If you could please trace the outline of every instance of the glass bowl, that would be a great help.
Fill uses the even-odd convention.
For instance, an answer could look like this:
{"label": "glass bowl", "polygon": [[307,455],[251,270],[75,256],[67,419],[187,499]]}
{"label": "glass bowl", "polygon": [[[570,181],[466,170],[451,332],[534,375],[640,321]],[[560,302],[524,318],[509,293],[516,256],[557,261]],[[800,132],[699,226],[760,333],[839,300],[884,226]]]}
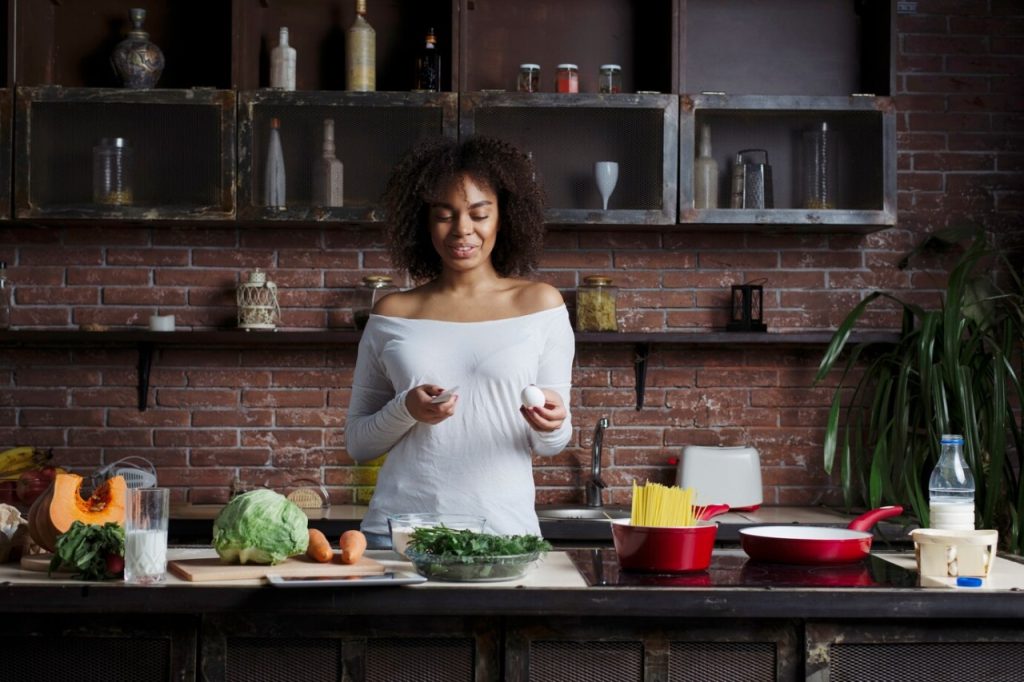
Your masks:
{"label": "glass bowl", "polygon": [[483,532],[486,521],[485,517],[472,515],[458,514],[414,513],[396,514],[387,516],[393,550],[405,556],[405,551],[412,533],[417,528],[442,526],[456,530],[469,530],[479,533]]}
{"label": "glass bowl", "polygon": [[523,577],[546,552],[540,550],[524,554],[495,556],[458,556],[427,554],[407,547],[406,554],[419,574],[431,580],[454,582],[494,582],[515,580]]}

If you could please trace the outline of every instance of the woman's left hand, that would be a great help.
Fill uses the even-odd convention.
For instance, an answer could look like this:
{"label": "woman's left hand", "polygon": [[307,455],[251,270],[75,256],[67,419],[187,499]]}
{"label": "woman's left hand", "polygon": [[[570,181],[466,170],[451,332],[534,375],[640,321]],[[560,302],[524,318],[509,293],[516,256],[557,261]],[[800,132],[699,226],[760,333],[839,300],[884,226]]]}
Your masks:
{"label": "woman's left hand", "polygon": [[542,389],[545,397],[545,402],[543,406],[528,407],[520,406],[520,412],[533,429],[540,432],[553,432],[560,428],[567,415],[561,396],[556,392],[546,389]]}

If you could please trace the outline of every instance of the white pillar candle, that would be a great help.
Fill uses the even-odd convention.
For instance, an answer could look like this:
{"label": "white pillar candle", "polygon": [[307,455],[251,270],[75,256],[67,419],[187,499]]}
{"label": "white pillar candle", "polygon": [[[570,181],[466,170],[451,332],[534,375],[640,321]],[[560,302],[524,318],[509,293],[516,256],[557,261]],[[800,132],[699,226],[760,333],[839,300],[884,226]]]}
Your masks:
{"label": "white pillar candle", "polygon": [[174,315],[152,315],[149,319],[149,329],[152,331],[157,331],[166,332],[175,330],[175,319]]}

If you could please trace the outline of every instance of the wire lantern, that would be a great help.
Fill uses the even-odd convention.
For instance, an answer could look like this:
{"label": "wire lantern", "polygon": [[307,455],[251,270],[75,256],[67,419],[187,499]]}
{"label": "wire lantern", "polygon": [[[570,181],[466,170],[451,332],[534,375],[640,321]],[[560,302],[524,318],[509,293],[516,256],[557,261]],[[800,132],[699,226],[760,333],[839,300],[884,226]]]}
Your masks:
{"label": "wire lantern", "polygon": [[267,280],[267,274],[257,269],[249,275],[249,281],[239,284],[237,291],[238,324],[239,328],[247,330],[274,330],[280,322],[280,310],[277,297],[277,287],[275,283]]}

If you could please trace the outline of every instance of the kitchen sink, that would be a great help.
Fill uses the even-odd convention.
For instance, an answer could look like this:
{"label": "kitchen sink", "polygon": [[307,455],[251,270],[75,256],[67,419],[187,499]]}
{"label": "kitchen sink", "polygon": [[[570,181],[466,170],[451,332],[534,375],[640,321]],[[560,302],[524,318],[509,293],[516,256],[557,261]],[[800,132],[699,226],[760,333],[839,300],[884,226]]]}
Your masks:
{"label": "kitchen sink", "polygon": [[604,521],[626,518],[630,518],[630,511],[621,508],[607,507],[596,508],[592,507],[581,506],[579,507],[559,507],[537,508],[537,515],[540,520]]}

